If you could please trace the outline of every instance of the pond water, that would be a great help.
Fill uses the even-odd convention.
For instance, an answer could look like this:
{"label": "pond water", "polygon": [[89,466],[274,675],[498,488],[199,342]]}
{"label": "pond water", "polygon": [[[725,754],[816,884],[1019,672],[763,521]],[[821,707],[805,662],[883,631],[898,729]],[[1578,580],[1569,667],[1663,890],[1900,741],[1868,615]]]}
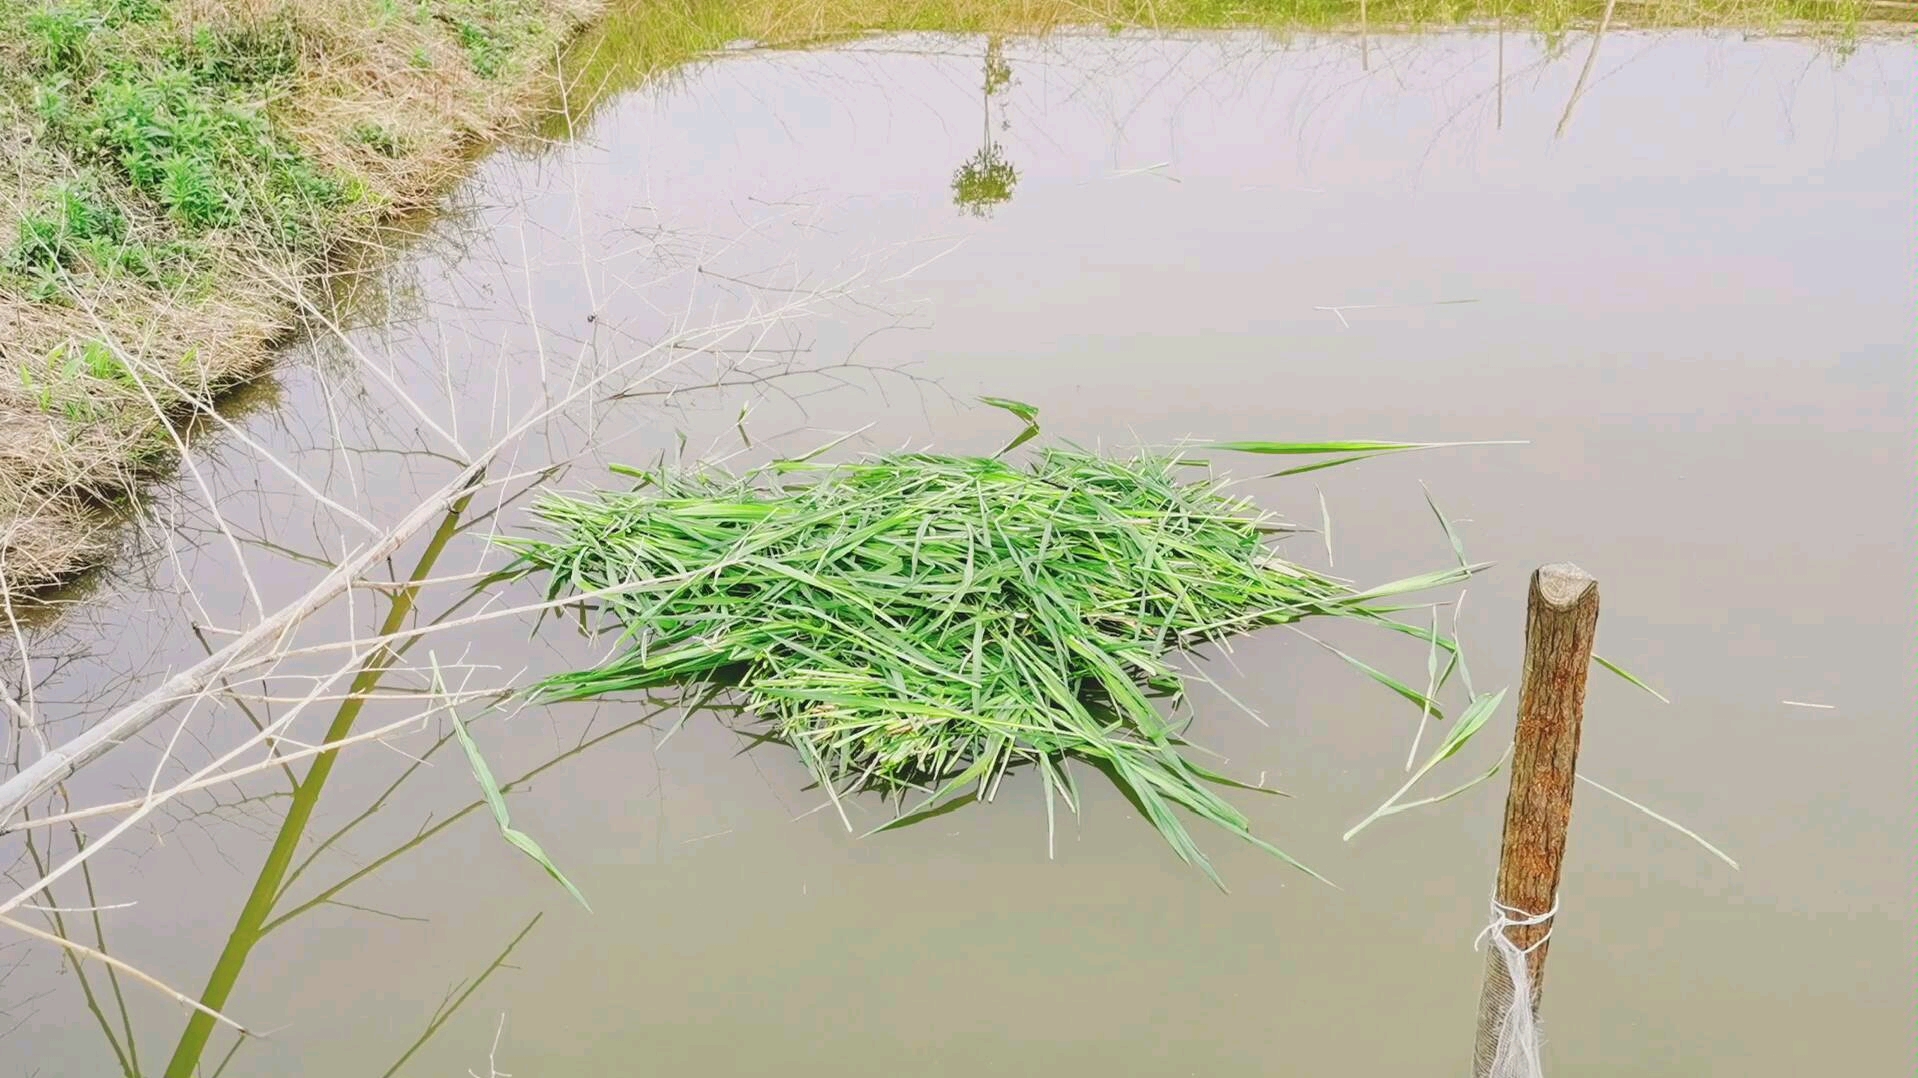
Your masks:
{"label": "pond water", "polygon": [[[820,52],[736,51],[597,103],[564,138],[498,153],[384,265],[342,282],[337,334],[293,350],[263,405],[203,445],[118,569],[30,640],[36,701],[57,741],[311,585],[360,533],[349,519],[396,520],[527,408],[626,362],[628,396],[536,426],[498,470],[556,466],[559,487],[608,483],[602,464],[673,454],[748,462],[825,443],[991,453],[1014,431],[982,393],[1037,405],[1048,437],[1104,447],[1198,438],[1504,440],[1253,485],[1262,504],[1315,528],[1329,511],[1336,573],[1368,583],[1444,566],[1453,556],[1420,483],[1492,569],[1469,585],[1457,621],[1478,687],[1516,686],[1526,576],[1537,563],[1574,560],[1601,581],[1600,651],[1660,687],[1670,704],[1596,674],[1580,769],[1722,846],[1741,869],[1589,786],[1579,790],[1546,989],[1547,1069],[1558,1077],[1911,1072],[1910,521],[1914,76],[1910,45],[1625,32],[1554,42],[1491,31],[1410,36],[1062,35],[1039,41],[889,37]],[[553,764],[509,796],[515,826],[535,836],[593,904],[584,912],[491,826],[456,747],[438,750],[384,797],[445,726],[344,754],[303,850],[357,819],[289,888],[283,911],[375,866],[259,944],[227,1010],[267,1035],[234,1054],[228,1075],[518,1074],[1463,1074],[1467,1065],[1505,780],[1339,839],[1400,783],[1417,714],[1310,642],[1280,630],[1245,639],[1198,693],[1198,738],[1238,777],[1266,776],[1292,798],[1237,796],[1261,833],[1337,883],[1334,890],[1222,835],[1197,830],[1231,893],[1181,865],[1116,792],[1094,786],[1049,859],[1038,783],[1009,779],[996,800],[886,835],[850,836],[785,749],[751,743],[746,724],[632,702],[531,709],[474,730],[501,779]],[[287,789],[272,771],[153,813],[54,895],[62,906],[138,904],[99,913],[112,953],[191,992],[202,983],[273,837]],[[0,1073],[111,1074],[116,1059],[77,982],[41,944],[0,949]],[[69,785],[75,807],[137,793],[163,749],[199,767],[301,691],[296,658],[277,682],[151,729]],[[408,656],[486,685],[591,661],[598,646],[526,613],[453,629]],[[140,1069],[158,1074],[183,1018],[176,1004],[123,981]],[[449,577],[481,566],[489,528],[522,528],[525,504],[489,497],[435,571]],[[1414,681],[1424,649],[1334,627],[1335,643]],[[1432,788],[1484,770],[1510,733],[1509,708]],[[365,591],[301,640],[366,632],[379,612]],[[464,595],[459,581],[426,591],[421,617],[440,616]],[[0,840],[13,879],[34,878],[15,834]],[[1288,539],[1290,557],[1323,567],[1321,536]],[[853,822],[876,827],[890,809],[860,802]],[[649,347],[677,332],[712,349]],[[106,1027],[122,1026],[96,966]]]}

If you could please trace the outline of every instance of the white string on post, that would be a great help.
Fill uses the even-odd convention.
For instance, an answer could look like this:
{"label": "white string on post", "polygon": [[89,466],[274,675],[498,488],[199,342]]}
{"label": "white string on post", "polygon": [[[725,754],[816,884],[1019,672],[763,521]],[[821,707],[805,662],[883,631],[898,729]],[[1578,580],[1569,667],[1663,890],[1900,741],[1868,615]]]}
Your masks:
{"label": "white string on post", "polygon": [[1550,909],[1538,915],[1491,900],[1491,920],[1474,941],[1474,951],[1488,940],[1507,973],[1502,987],[1509,985],[1509,995],[1502,994],[1491,1001],[1498,1013],[1497,1034],[1490,1060],[1480,1060],[1483,1078],[1543,1078],[1540,1028],[1534,1009],[1533,991],[1527,956],[1550,940],[1550,927],[1523,949],[1513,942],[1507,932],[1510,928],[1543,926],[1554,919],[1559,909],[1556,897]]}

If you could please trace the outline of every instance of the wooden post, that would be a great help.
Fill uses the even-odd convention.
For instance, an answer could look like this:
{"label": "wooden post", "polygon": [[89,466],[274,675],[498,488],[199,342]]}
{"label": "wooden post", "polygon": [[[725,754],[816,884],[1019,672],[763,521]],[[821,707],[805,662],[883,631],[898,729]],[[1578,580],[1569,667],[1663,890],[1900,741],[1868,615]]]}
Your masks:
{"label": "wooden post", "polygon": [[[1556,900],[1571,810],[1585,694],[1599,609],[1599,592],[1595,579],[1576,566],[1564,563],[1542,566],[1532,576],[1528,601],[1523,671],[1495,899],[1518,919],[1551,911]],[[1502,1014],[1499,1002],[1511,997],[1512,985],[1498,952],[1489,948],[1478,1022],[1475,1077],[1482,1078],[1490,1071]],[[1521,951],[1539,944],[1527,954],[1534,1011],[1538,1005],[1549,941],[1541,942],[1553,926],[1550,921],[1534,925],[1512,925],[1503,930]]]}

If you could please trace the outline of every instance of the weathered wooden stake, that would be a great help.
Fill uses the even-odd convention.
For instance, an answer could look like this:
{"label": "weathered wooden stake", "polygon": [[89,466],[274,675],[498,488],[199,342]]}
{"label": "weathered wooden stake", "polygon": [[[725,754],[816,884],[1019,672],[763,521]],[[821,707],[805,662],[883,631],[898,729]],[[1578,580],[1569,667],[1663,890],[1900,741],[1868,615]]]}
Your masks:
{"label": "weathered wooden stake", "polygon": [[[1599,609],[1597,581],[1575,565],[1563,563],[1544,566],[1533,574],[1528,601],[1524,661],[1495,900],[1519,917],[1544,914],[1553,908],[1558,890],[1571,810],[1585,694]],[[1500,1003],[1511,998],[1512,986],[1502,959],[1489,947],[1478,1021],[1475,1078],[1486,1078],[1493,1060],[1503,1010]],[[1512,925],[1503,930],[1520,950],[1540,944],[1527,955],[1534,1011],[1538,1005],[1549,941],[1539,943],[1553,927],[1550,921],[1535,925]]]}

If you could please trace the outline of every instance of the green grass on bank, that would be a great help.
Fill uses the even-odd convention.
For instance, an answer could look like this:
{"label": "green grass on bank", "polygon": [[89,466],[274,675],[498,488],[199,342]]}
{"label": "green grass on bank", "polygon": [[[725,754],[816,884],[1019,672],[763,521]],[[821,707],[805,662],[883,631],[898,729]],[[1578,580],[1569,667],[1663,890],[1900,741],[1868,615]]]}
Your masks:
{"label": "green grass on bank", "polygon": [[[444,167],[448,131],[418,128],[466,122],[430,102],[450,88],[476,106],[497,105],[513,91],[492,86],[549,57],[583,5],[560,8],[540,0],[300,0],[262,11],[237,5],[196,6],[167,0],[1,0],[0,111],[23,164],[9,207],[17,223],[0,257],[0,289],[41,302],[80,302],[91,276],[120,279],[174,293],[198,271],[233,271],[232,247],[301,262],[362,233],[383,209],[429,196],[403,180],[419,167]],[[350,85],[369,81],[378,91],[352,94]]]}
{"label": "green grass on bank", "polygon": [[564,44],[597,6],[589,0],[0,0],[0,226],[0,564],[0,594],[59,579],[97,560],[106,546],[94,509],[120,498],[174,455],[178,424],[266,365],[274,341],[290,327],[300,299],[317,293],[337,256],[378,241],[383,219],[431,203],[468,162],[467,147],[517,124],[528,106],[550,96],[550,71]]}

